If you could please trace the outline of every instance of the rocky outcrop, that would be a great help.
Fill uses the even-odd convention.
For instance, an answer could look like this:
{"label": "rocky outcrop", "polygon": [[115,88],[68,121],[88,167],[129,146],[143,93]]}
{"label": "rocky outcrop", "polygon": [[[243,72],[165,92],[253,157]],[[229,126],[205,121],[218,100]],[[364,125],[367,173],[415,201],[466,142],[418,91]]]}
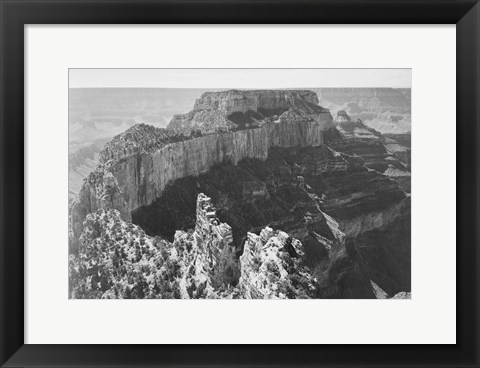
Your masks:
{"label": "rocky outcrop", "polygon": [[92,298],[96,299],[179,298],[183,299],[202,298],[266,298],[270,299],[309,298],[315,295],[317,282],[299,257],[303,255],[302,244],[285,233],[267,228],[262,231],[260,236],[248,234],[245,254],[239,261],[235,258],[230,225],[218,221],[215,209],[208,197],[201,193],[197,197],[197,222],[194,231],[177,231],[172,243],[146,234],[140,227],[122,220],[118,211],[113,209],[101,209],[87,215],[81,237],[78,253],[70,255],[69,268],[69,297],[76,299]]}
{"label": "rocky outcrop", "polygon": [[76,299],[89,299],[180,298],[179,281],[182,263],[176,250],[167,242],[146,235],[140,227],[123,221],[118,211],[113,209],[100,209],[87,215],[79,242],[77,254],[70,254],[69,265],[69,297]]}
{"label": "rocky outcrop", "polygon": [[202,193],[197,196],[196,209],[196,224],[194,236],[196,237],[196,241],[202,249],[206,256],[206,260],[209,266],[209,270],[214,286],[218,286],[226,284],[236,284],[238,280],[238,263],[235,257],[235,248],[233,241],[232,228],[226,223],[219,222],[216,212],[216,208],[211,204],[211,199]]}
{"label": "rocky outcrop", "polygon": [[81,234],[83,230],[83,223],[88,214],[96,212],[100,209],[116,209],[124,221],[131,221],[130,211],[122,193],[121,193],[116,179],[107,165],[103,164],[97,167],[84,181],[81,189],[78,195],[73,201],[70,206],[69,225],[69,244],[71,253],[77,254]]}
{"label": "rocky outcrop", "polygon": [[303,263],[299,257],[304,255],[302,244],[296,239],[281,231],[274,232],[272,228],[266,227],[258,235],[248,232],[242,256],[240,257],[241,275],[238,288],[243,297],[249,299],[307,299],[315,296],[316,288],[316,281],[312,276],[309,269]]}

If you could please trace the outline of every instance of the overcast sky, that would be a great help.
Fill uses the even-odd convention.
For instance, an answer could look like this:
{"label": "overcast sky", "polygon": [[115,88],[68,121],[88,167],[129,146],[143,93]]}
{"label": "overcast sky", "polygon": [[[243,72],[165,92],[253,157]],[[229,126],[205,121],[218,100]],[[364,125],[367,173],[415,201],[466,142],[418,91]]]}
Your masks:
{"label": "overcast sky", "polygon": [[411,69],[69,69],[69,88],[99,88],[104,87],[129,88],[200,88],[217,89],[226,88],[230,89],[237,88],[241,89],[252,88],[294,88],[345,87],[380,87],[411,88],[412,76]]}

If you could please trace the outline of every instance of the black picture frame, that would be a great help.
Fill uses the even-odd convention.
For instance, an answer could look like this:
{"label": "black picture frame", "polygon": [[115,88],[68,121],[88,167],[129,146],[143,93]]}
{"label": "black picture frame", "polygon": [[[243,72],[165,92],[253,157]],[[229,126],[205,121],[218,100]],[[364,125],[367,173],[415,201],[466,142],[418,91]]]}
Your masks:
{"label": "black picture frame", "polygon": [[[187,0],[168,1],[68,0],[1,0],[1,60],[0,191],[1,308],[0,312],[1,346],[0,364],[5,367],[155,367],[206,366],[265,367],[281,366],[356,367],[479,367],[479,165],[479,130],[480,6],[477,0],[362,0],[316,0],[243,1]],[[456,24],[457,108],[456,122],[457,244],[457,344],[453,345],[28,345],[24,344],[24,182],[29,179],[24,174],[24,24],[152,24],[185,23],[309,24]]]}

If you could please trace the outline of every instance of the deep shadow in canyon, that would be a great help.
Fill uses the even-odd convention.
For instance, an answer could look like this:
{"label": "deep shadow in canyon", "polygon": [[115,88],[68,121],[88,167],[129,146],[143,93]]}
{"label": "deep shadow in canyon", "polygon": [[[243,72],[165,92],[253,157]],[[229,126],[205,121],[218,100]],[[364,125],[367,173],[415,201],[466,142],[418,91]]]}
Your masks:
{"label": "deep shadow in canyon", "polygon": [[[335,151],[326,146],[298,148],[270,148],[267,160],[245,159],[234,165],[227,163],[217,165],[204,174],[182,178],[167,186],[162,196],[150,205],[142,207],[132,213],[132,221],[152,236],[159,236],[172,242],[176,230],[189,230],[195,227],[195,203],[198,193],[206,193],[216,205],[219,219],[232,227],[234,242],[239,257],[242,253],[242,246],[248,232],[258,233],[266,226],[282,230],[301,241],[305,249],[304,260],[320,284],[318,298],[376,298],[379,288],[389,296],[401,291],[410,291],[410,199],[395,181],[371,169],[367,169],[362,158]],[[326,214],[332,217],[346,235],[343,244],[339,244],[327,222]]]}

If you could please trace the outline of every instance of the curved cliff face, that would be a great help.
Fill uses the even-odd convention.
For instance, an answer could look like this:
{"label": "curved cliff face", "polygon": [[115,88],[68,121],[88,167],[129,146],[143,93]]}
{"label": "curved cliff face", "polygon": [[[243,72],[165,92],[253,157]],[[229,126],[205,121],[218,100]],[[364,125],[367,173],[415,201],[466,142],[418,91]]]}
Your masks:
{"label": "curved cliff face", "polygon": [[[269,147],[318,146],[323,144],[323,125],[313,122],[285,122],[283,123],[265,123],[263,127],[208,135],[168,144],[151,153],[141,152],[124,155],[112,163],[109,170],[115,178],[119,189],[123,196],[130,210],[149,204],[159,197],[168,184],[178,179],[190,176],[195,176],[206,172],[214,166],[223,162],[230,162],[236,165],[241,160],[246,158],[267,159]],[[131,129],[142,129],[142,127],[135,127]]]}
{"label": "curved cliff face", "polygon": [[[136,125],[116,137],[106,145],[100,156],[101,165],[86,179],[79,195],[79,199],[71,209],[72,231],[77,234],[86,215],[102,208],[113,208],[119,210],[123,219],[129,221],[131,211],[151,203],[160,197],[167,185],[178,179],[205,173],[215,165],[225,162],[236,164],[241,160],[247,158],[266,160],[270,147],[318,146],[324,144],[324,132],[333,128],[332,117],[328,111],[313,103],[317,101],[315,93],[307,91],[231,91],[216,93],[206,93],[196,102],[196,108],[208,106],[223,114],[242,111],[247,108],[268,109],[289,108],[274,120],[268,118],[258,121],[257,126],[248,129],[222,130],[209,134],[187,132],[182,133],[141,124]],[[250,100],[255,100],[255,105],[250,104]]]}

